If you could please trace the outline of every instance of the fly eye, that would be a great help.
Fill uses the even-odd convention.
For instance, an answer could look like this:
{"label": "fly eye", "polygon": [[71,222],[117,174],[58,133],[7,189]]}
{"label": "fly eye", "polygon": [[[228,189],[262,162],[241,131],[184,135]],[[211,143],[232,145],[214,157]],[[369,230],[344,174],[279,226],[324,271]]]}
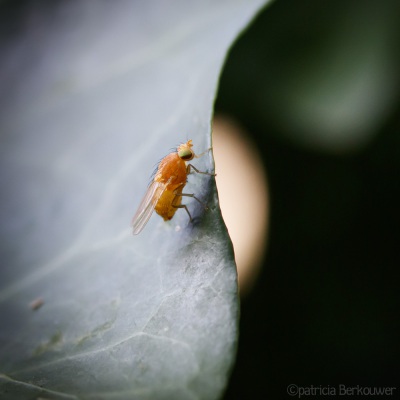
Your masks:
{"label": "fly eye", "polygon": [[194,156],[193,151],[188,148],[186,148],[178,151],[178,153],[179,157],[185,161],[190,160],[192,160]]}

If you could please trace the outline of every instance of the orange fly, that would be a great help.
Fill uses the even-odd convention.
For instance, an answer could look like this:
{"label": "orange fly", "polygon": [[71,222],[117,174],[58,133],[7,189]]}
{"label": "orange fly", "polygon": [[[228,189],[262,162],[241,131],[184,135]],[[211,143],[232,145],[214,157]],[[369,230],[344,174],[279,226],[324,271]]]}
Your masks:
{"label": "orange fly", "polygon": [[145,226],[154,210],[165,220],[171,220],[178,208],[184,208],[188,214],[191,222],[192,218],[187,206],[181,203],[183,196],[191,197],[203,204],[194,194],[181,193],[186,184],[188,174],[190,174],[192,169],[198,173],[209,175],[216,175],[210,173],[198,171],[193,165],[187,163],[194,158],[200,157],[203,153],[197,156],[192,149],[192,140],[189,141],[177,147],[177,151],[169,154],[160,161],[154,179],[151,183],[132,220],[133,234],[139,234]]}

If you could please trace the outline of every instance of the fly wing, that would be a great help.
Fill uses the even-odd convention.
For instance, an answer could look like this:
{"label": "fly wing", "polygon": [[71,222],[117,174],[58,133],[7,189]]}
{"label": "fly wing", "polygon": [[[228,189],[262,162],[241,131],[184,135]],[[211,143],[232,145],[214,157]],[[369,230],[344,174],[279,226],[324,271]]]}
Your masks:
{"label": "fly wing", "polygon": [[139,206],[137,211],[132,220],[133,234],[136,235],[140,233],[148,221],[159,199],[164,192],[166,188],[166,184],[164,183],[153,181],[148,188],[146,193]]}

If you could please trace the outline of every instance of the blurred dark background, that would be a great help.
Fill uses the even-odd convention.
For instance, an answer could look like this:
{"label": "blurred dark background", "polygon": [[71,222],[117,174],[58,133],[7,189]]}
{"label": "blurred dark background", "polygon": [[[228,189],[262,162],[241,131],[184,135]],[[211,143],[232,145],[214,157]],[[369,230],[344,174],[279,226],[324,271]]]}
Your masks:
{"label": "blurred dark background", "polygon": [[399,254],[400,224],[400,5],[399,1],[315,0],[277,0],[264,10],[233,47],[225,65],[216,104],[216,112],[232,116],[251,134],[260,151],[267,172],[271,203],[268,248],[261,273],[252,291],[242,300],[238,356],[224,400],[290,398],[286,388],[290,384],[306,387],[372,386],[398,387],[391,398],[400,398],[399,299],[400,258]]}

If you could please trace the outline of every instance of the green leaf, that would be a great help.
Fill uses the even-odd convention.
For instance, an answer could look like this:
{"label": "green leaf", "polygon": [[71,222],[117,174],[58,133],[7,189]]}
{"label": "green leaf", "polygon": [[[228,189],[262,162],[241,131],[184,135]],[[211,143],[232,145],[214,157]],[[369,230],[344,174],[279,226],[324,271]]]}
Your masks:
{"label": "green leaf", "polygon": [[[195,153],[200,153],[210,147],[210,123],[218,78],[229,46],[264,2],[260,0],[211,2],[133,2],[53,3],[22,10],[14,32],[3,40],[1,142],[0,180],[2,189],[1,213],[0,350],[0,397],[10,399],[45,397],[51,399],[212,399],[221,395],[234,359],[237,336],[238,306],[236,272],[231,244],[219,210],[214,178],[206,175],[191,174],[184,192],[193,193],[208,205],[208,212],[192,198],[186,201],[194,219],[191,224],[184,210],[178,210],[171,222],[164,222],[155,212],[141,235],[132,236],[130,221],[146,190],[155,163],[181,142],[193,139]],[[213,171],[212,152],[192,162],[201,171]]]}

